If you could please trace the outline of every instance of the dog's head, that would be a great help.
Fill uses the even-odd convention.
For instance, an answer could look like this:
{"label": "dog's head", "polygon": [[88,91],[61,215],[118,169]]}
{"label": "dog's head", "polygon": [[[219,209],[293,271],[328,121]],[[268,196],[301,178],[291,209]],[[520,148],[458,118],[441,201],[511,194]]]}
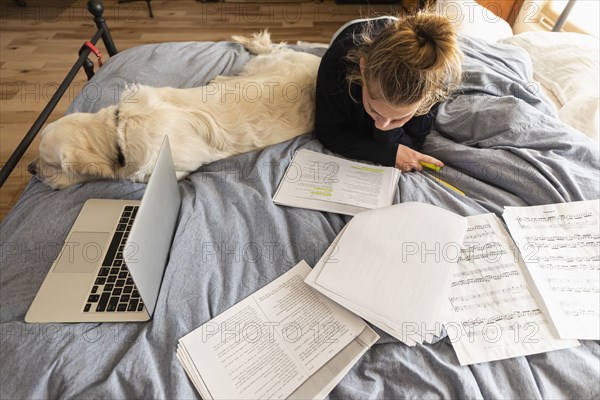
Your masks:
{"label": "dog's head", "polygon": [[50,186],[55,189],[62,189],[81,182],[97,179],[113,179],[117,177],[119,167],[124,163],[120,154],[116,136],[117,118],[117,106],[111,106],[101,110],[97,113],[78,113],[70,114],[46,126],[42,133],[39,149],[39,157],[29,164],[28,171]]}

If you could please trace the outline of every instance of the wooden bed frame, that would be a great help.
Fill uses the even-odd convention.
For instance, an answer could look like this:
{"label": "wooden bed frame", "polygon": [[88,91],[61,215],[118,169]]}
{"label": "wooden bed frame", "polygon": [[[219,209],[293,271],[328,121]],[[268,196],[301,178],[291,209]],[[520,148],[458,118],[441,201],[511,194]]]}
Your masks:
{"label": "wooden bed frame", "polygon": [[518,15],[525,0],[476,0],[479,4],[488,9],[498,16],[506,21],[512,26],[516,20]]}

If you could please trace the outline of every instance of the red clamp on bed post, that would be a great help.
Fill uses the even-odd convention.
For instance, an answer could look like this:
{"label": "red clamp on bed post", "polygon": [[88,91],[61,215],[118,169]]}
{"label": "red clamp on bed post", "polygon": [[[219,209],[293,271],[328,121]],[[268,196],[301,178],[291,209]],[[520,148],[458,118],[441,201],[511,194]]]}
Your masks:
{"label": "red clamp on bed post", "polygon": [[[95,45],[90,41],[86,41],[79,51],[79,56],[86,48],[96,55],[98,62],[99,67],[103,66],[102,57],[99,51]],[[94,66],[92,62],[87,57],[84,62],[83,67],[87,77],[88,81],[94,76]]]}
{"label": "red clamp on bed post", "polygon": [[89,48],[96,56],[98,60],[99,67],[101,67],[103,65],[102,56],[98,49],[92,42],[88,41],[87,40],[84,44],[84,46]]}

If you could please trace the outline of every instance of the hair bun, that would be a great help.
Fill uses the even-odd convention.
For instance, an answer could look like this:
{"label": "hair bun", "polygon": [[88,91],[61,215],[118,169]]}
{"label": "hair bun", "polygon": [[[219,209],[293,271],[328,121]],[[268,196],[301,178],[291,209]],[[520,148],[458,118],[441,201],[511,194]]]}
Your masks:
{"label": "hair bun", "polygon": [[461,80],[462,60],[462,53],[459,47],[456,31],[450,20],[446,16],[423,10],[411,15],[404,15],[386,25],[379,32],[374,32],[371,25],[367,25],[356,44],[356,49],[350,50],[346,59],[356,66],[346,77],[349,82],[358,82],[377,91],[376,95],[393,105],[402,105],[420,103],[418,115],[426,114],[434,104],[449,97],[451,92],[456,88]]}
{"label": "hair bun", "polygon": [[437,69],[445,68],[447,62],[448,56],[454,53],[457,45],[456,36],[456,32],[449,19],[441,15],[430,12],[421,12],[401,19],[396,23],[396,40],[403,42],[407,53],[407,60],[412,67],[423,70],[432,68]]}
{"label": "hair bun", "polygon": [[418,27],[414,30],[417,41],[418,41],[420,46],[424,46],[429,43],[435,45],[434,38],[425,30],[420,27]]}

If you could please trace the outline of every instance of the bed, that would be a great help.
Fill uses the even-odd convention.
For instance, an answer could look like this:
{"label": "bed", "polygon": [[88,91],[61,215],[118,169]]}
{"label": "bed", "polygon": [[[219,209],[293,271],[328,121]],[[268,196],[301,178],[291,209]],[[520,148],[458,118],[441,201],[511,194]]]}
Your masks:
{"label": "bed", "polygon": [[[309,134],[268,148],[205,165],[178,184],[183,199],[178,224],[153,319],[147,323],[93,324],[24,324],[24,316],[83,203],[90,198],[140,199],[146,184],[117,181],[95,181],[56,191],[32,178],[21,199],[1,224],[0,302],[2,398],[195,398],[199,397],[175,356],[177,340],[270,282],[304,259],[312,267],[351,217],[329,213],[274,205],[271,199],[295,151],[305,149],[332,154]],[[421,173],[402,173],[394,202],[417,201],[436,205],[465,216],[489,212],[501,214],[504,206],[523,206],[600,198],[600,165],[598,143],[588,135],[559,119],[557,104],[535,84],[532,58],[522,45],[498,43],[461,34],[464,61],[464,81],[452,99],[440,105],[433,130],[422,150],[446,162],[444,179],[467,194],[462,196]],[[600,342],[583,340],[580,347],[461,368],[448,338],[410,348],[374,327],[382,339],[362,357],[328,397],[333,398],[600,398]],[[162,86],[189,87],[205,84],[214,76],[235,74],[252,56],[239,45],[231,42],[182,42],[141,46],[124,51],[108,59],[88,84],[90,88],[121,88],[131,82]],[[68,112],[93,112],[114,102],[114,90],[101,90],[93,99],[84,92],[74,100]],[[323,47],[293,46],[294,50],[323,54]]]}

